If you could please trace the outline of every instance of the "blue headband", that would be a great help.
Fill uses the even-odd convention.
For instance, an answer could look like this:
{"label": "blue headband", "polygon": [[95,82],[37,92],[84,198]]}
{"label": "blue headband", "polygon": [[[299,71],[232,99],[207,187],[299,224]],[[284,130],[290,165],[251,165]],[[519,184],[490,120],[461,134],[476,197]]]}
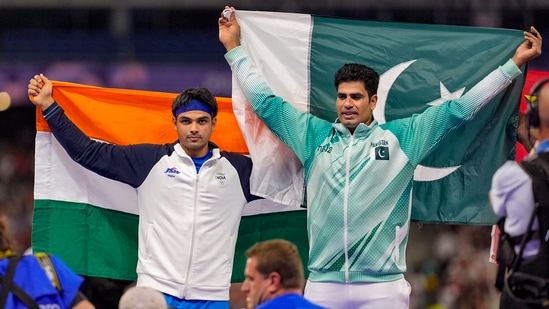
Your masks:
{"label": "blue headband", "polygon": [[212,108],[204,103],[197,100],[191,100],[190,102],[177,108],[175,112],[175,117],[177,118],[179,114],[189,111],[196,110],[202,111],[208,113],[212,118],[214,117]]}

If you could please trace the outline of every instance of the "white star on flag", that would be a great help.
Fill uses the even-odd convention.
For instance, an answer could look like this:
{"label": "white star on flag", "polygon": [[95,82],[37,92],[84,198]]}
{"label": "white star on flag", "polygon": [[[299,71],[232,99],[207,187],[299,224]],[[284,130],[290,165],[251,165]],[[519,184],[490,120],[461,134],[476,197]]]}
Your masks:
{"label": "white star on flag", "polygon": [[427,105],[432,106],[437,106],[449,100],[458,99],[461,97],[465,89],[465,87],[461,88],[454,92],[450,93],[449,91],[441,81],[440,83],[440,91],[441,97],[428,103],[427,104]]}

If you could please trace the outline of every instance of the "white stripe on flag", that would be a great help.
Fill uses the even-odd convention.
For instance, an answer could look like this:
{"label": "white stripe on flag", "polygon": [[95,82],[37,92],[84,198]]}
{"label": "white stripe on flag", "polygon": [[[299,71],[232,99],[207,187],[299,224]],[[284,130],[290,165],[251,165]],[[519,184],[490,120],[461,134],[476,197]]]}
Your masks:
{"label": "white stripe on flag", "polygon": [[37,132],[36,138],[35,175],[35,185],[34,196],[35,200],[55,200],[88,204],[133,214],[138,214],[136,191],[130,186],[120,182],[108,179],[86,169],[74,162],[50,132]]}
{"label": "white stripe on flag", "polygon": [[[310,44],[312,29],[312,16],[305,14],[280,13],[249,11],[236,11],[238,21],[243,30],[241,34],[241,43],[262,73],[274,92],[302,111],[309,111],[309,67]],[[299,205],[303,202],[304,186],[303,167],[293,152],[280,142],[257,117],[251,110],[240,89],[237,80],[233,77],[233,89],[232,93],[233,107],[236,118],[242,130],[251,156],[254,161],[254,168],[252,172],[251,191],[255,194],[262,196],[267,196],[277,202],[287,205]]]}

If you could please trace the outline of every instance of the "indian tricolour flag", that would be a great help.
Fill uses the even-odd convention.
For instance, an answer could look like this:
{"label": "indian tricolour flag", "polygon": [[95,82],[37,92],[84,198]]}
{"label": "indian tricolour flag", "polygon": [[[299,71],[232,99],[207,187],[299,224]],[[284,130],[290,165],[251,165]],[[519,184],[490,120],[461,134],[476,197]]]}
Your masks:
{"label": "indian tricolour flag", "polygon": [[[372,67],[381,75],[377,106],[373,116],[381,123],[421,112],[433,105],[441,104],[446,100],[458,98],[490,72],[510,59],[523,39],[522,31],[500,29],[366,21],[320,17],[302,14],[245,11],[236,11],[236,16],[241,28],[241,42],[275,93],[298,108],[330,121],[336,120],[335,104],[336,92],[333,82],[334,72],[345,63],[358,62]],[[472,121],[453,133],[415,170],[411,219],[423,222],[473,224],[492,224],[497,220],[489,205],[488,194],[492,175],[505,160],[514,159],[517,113],[524,76],[519,78],[504,92],[494,98]],[[265,175],[272,177],[273,164],[299,167],[299,163],[289,150],[277,140],[251,112],[235,79],[233,79],[233,104],[256,168],[254,176],[261,180]],[[287,176],[283,168],[273,170],[284,171],[278,178],[279,187],[298,188],[303,185],[303,177]],[[303,199],[303,190],[296,190],[294,199]],[[370,182],[383,175],[371,175]],[[255,181],[261,185],[270,181]],[[270,190],[259,186],[258,190]]]}
{"label": "indian tricolour flag", "polygon": [[[83,275],[130,280],[136,279],[137,246],[137,229],[138,219],[136,191],[128,185],[102,177],[87,170],[71,160],[52,134],[40,111],[37,109],[36,120],[35,184],[32,246],[35,251],[49,252],[59,256],[76,272]],[[178,139],[171,119],[171,104],[177,94],[145,91],[103,88],[54,81],[54,98],[64,109],[67,115],[85,134],[99,141],[123,145],[141,143],[171,143]],[[243,281],[243,271],[245,263],[244,251],[258,240],[283,237],[297,243],[302,250],[302,258],[307,259],[307,242],[305,228],[305,212],[294,206],[286,206],[259,199],[245,208],[239,232],[233,275],[233,281]],[[211,138],[221,149],[246,154],[248,151],[233,113],[230,98],[217,97],[219,108],[217,126]]]}

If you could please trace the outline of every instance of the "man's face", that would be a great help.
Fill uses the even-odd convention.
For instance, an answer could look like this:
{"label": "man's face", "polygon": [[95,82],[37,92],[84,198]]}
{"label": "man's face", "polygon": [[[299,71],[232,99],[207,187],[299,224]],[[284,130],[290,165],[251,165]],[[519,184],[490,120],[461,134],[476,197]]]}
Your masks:
{"label": "man's face", "polygon": [[372,113],[377,103],[377,95],[370,97],[362,81],[355,81],[351,82],[344,82],[339,84],[337,94],[336,105],[339,121],[353,133],[356,127],[361,123],[370,124],[373,119]]}
{"label": "man's face", "polygon": [[173,119],[175,128],[177,132],[180,144],[187,154],[192,157],[201,157],[206,155],[208,151],[208,143],[212,133],[215,128],[216,118],[211,118],[210,114],[203,111],[195,110],[184,112],[177,116],[177,119]]}
{"label": "man's face", "polygon": [[245,270],[245,280],[242,285],[241,290],[247,293],[246,300],[247,308],[252,309],[256,307],[260,304],[265,302],[271,299],[271,292],[274,288],[272,285],[273,281],[270,276],[265,277],[264,275],[257,271],[257,260],[253,257],[247,259]]}

